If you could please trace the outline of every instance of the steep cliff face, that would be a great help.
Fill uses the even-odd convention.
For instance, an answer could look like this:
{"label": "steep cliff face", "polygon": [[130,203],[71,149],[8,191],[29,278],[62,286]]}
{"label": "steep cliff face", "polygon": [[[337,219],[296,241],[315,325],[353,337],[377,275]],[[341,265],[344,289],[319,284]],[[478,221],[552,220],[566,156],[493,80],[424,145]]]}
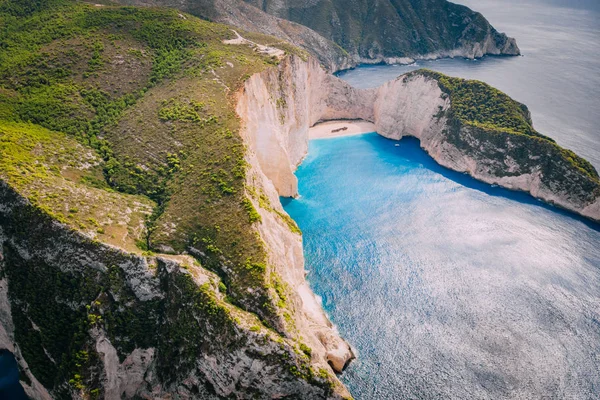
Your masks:
{"label": "steep cliff face", "polygon": [[[308,347],[312,362],[324,372],[328,365],[336,372],[342,372],[354,356],[350,347],[341,337],[324,312],[319,301],[310,288],[305,278],[304,261],[301,234],[295,223],[284,211],[279,200],[279,195],[272,182],[263,171],[262,167],[256,156],[250,153],[248,159],[251,168],[248,178],[249,195],[262,218],[262,222],[258,227],[259,235],[265,243],[268,253],[268,263],[280,279],[274,283],[277,291],[283,290],[285,294],[282,299],[285,303],[287,328],[286,335],[297,340],[305,351]],[[338,387],[337,392],[342,394],[346,393],[342,387]]]}
{"label": "steep cliff face", "polygon": [[308,128],[320,121],[343,119],[354,119],[373,120],[373,105],[375,90],[357,90],[338,78],[326,73],[314,59],[304,61],[297,57],[291,57],[284,60],[277,69],[267,70],[251,77],[245,84],[238,100],[237,111],[243,122],[242,134],[257,158],[263,172],[270,179],[280,195],[291,197],[297,195],[297,179],[293,173],[306,154],[308,147]]}
{"label": "steep cliff face", "polygon": [[440,134],[445,127],[445,120],[433,117],[448,109],[450,104],[448,96],[443,96],[436,83],[423,77],[416,75],[409,85],[401,79],[394,80],[386,83],[377,89],[377,98],[374,104],[374,120],[377,132],[383,136],[391,138],[398,139],[405,135],[413,136],[425,141],[434,140],[435,136]]}
{"label": "steep cliff face", "polygon": [[[91,5],[64,0],[34,3],[21,0],[0,3],[0,17],[5,23],[0,59],[0,347],[16,354],[23,384],[32,398],[284,398],[338,399],[350,396],[333,372],[341,371],[354,354],[326,317],[304,278],[300,230],[281,208],[276,192],[240,134],[235,94],[250,76],[274,67],[286,53],[305,54],[274,38],[256,34],[253,45],[228,41],[235,36],[228,26],[203,21],[175,10]],[[275,53],[255,51],[256,46],[283,45]]]}
{"label": "steep cliff face", "polygon": [[448,57],[459,57],[476,58],[487,54],[502,55],[519,55],[520,51],[514,39],[496,31],[482,15],[466,7],[443,0],[404,0],[400,1],[382,0],[375,1],[359,0],[324,0],[299,2],[291,0],[245,0],[270,14],[308,26],[325,37],[337,43],[349,52],[357,61],[370,63],[377,62],[409,62],[414,59]]}
{"label": "steep cliff face", "polygon": [[[281,196],[297,195],[297,187],[293,171],[306,152],[308,138],[306,129],[319,121],[342,119],[361,119],[375,123],[377,132],[383,136],[398,140],[405,136],[413,136],[420,139],[422,147],[440,164],[454,170],[467,173],[479,180],[511,189],[529,192],[535,197],[595,220],[600,220],[600,181],[594,168],[586,161],[559,146],[551,139],[540,134],[533,128],[527,108],[504,94],[480,82],[462,80],[423,70],[404,75],[375,89],[357,90],[335,77],[325,74],[315,63],[290,60],[280,65],[278,73],[270,71],[254,76],[245,87],[238,106],[238,112],[245,123],[244,134],[269,178],[273,181]],[[274,147],[264,147],[266,143],[279,143]],[[284,121],[294,121],[293,128]],[[289,108],[280,107],[281,104],[289,104]]]}

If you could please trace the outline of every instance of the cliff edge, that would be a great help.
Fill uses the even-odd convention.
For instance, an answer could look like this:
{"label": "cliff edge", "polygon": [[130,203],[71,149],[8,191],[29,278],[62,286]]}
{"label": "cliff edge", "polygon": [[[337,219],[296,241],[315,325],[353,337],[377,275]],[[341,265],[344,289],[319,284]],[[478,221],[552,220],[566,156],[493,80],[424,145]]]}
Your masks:
{"label": "cliff edge", "polygon": [[[297,182],[293,172],[307,152],[308,128],[319,122],[342,119],[359,119],[374,123],[379,135],[398,140],[405,136],[413,136],[421,140],[421,145],[439,164],[459,172],[466,172],[478,180],[516,190],[528,192],[533,196],[596,221],[600,221],[600,181],[597,172],[590,163],[535,130],[526,106],[482,82],[449,77],[433,71],[420,70],[406,74],[375,89],[356,89],[336,77],[327,74],[313,61],[304,62],[296,58],[286,59],[278,68],[279,72],[269,70],[256,75],[246,82],[238,108],[245,126],[244,134],[266,173],[282,196],[297,196]],[[267,97],[266,93],[280,93],[279,97]]]}
{"label": "cliff edge", "polygon": [[0,16],[5,24],[4,46],[0,50],[0,345],[16,356],[22,385],[31,398],[247,398],[301,397],[315,399],[342,399],[350,396],[336,376],[354,356],[348,344],[341,339],[306,282],[299,229],[281,207],[276,192],[240,134],[241,122],[235,112],[236,94],[250,76],[277,66],[283,58],[295,53],[302,60],[307,54],[275,38],[256,34],[251,41],[240,41],[231,28],[165,9],[106,6],[59,0],[32,4],[24,1],[0,2]]}

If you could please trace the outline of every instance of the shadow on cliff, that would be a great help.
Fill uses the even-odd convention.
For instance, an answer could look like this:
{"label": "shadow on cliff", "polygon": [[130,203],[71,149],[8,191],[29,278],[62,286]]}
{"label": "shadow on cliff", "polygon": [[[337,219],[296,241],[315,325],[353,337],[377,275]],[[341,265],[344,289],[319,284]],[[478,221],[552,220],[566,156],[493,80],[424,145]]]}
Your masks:
{"label": "shadow on cliff", "polygon": [[[413,162],[421,164],[426,168],[447,178],[467,188],[479,191],[491,196],[497,196],[507,198],[521,203],[534,205],[549,210],[576,220],[581,222],[593,230],[600,231],[600,224],[580,216],[567,210],[545,203],[535,198],[526,192],[514,191],[482,182],[478,181],[467,174],[454,171],[440,165],[420,147],[420,142],[417,138],[411,137],[404,137],[399,141],[388,139],[378,135],[380,139],[379,144],[379,151],[399,156]],[[401,146],[390,146],[389,142],[399,143]]]}

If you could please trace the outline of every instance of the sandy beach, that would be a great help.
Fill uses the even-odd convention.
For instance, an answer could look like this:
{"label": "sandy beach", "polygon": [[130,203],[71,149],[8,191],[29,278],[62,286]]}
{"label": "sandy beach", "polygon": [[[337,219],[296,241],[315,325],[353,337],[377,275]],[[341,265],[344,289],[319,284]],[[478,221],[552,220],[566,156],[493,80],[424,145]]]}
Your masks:
{"label": "sandy beach", "polygon": [[369,122],[360,120],[353,121],[345,120],[338,121],[330,121],[318,124],[309,129],[309,139],[328,138],[354,135],[366,133],[375,132],[375,125]]}

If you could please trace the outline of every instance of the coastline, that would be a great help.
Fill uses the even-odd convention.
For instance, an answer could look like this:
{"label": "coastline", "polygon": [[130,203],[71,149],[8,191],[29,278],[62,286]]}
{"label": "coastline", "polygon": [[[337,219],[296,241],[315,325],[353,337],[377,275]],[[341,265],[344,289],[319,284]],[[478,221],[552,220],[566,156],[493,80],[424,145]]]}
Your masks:
{"label": "coastline", "polygon": [[308,140],[317,139],[331,138],[338,137],[355,135],[376,132],[374,123],[362,120],[336,120],[318,123],[309,129],[308,136]]}

